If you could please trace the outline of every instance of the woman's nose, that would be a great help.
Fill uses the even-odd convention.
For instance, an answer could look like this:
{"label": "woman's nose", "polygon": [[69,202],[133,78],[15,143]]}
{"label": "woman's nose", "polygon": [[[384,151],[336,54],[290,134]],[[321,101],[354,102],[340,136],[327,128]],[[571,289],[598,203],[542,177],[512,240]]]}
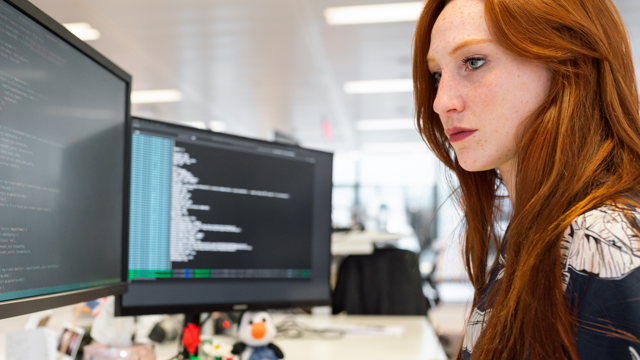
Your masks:
{"label": "woman's nose", "polygon": [[460,88],[456,83],[454,78],[447,76],[443,74],[438,86],[436,98],[433,105],[434,111],[441,116],[452,115],[464,111],[464,102],[460,92]]}

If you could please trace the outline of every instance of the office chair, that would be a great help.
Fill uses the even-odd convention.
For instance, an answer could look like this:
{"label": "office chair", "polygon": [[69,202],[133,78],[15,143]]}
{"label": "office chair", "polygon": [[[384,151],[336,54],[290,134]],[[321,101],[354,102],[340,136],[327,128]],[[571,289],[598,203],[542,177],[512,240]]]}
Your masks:
{"label": "office chair", "polygon": [[422,281],[416,254],[410,251],[391,248],[377,249],[370,255],[350,255],[341,264],[333,297],[333,314],[344,312],[354,315],[427,315],[428,302],[423,293],[422,286]]}

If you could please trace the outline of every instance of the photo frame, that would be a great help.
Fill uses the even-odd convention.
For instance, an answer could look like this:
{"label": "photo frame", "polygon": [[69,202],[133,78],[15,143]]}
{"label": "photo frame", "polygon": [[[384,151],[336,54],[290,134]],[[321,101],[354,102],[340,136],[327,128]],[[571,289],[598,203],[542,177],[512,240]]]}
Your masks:
{"label": "photo frame", "polygon": [[58,339],[57,350],[59,353],[63,353],[63,360],[71,360],[75,359],[76,355],[85,332],[84,328],[78,327],[74,327],[70,324],[63,324],[63,328]]}

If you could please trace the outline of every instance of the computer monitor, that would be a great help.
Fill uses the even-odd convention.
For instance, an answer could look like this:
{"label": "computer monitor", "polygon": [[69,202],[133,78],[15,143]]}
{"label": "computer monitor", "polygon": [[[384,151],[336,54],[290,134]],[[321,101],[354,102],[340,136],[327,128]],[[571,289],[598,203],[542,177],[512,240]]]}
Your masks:
{"label": "computer monitor", "polygon": [[132,124],[131,198],[128,273],[130,290],[117,299],[116,314],[133,315],[168,313],[184,313],[322,305],[330,303],[330,261],[332,170],[332,154],[289,145],[268,142],[133,117]]}
{"label": "computer monitor", "polygon": [[124,250],[123,239],[128,233],[128,155],[126,150],[131,77],[26,0],[0,0],[0,312],[0,319],[121,293],[126,290],[126,279],[122,271]]}

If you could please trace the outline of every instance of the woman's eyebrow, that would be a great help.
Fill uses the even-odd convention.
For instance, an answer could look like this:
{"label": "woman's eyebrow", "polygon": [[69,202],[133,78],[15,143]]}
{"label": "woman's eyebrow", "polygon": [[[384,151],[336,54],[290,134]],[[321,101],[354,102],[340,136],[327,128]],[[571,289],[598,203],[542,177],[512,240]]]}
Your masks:
{"label": "woman's eyebrow", "polygon": [[[473,39],[469,39],[462,41],[454,46],[452,50],[449,52],[449,56],[454,56],[456,53],[469,46],[475,45],[492,42],[492,40],[488,38],[471,38]],[[426,60],[428,61],[426,62],[436,62],[435,58],[429,55],[428,55]]]}
{"label": "woman's eyebrow", "polygon": [[476,45],[485,43],[492,42],[492,40],[487,38],[471,38],[473,39],[468,39],[460,42],[449,52],[449,56],[454,56],[455,54],[456,53],[464,48],[472,45]]}

